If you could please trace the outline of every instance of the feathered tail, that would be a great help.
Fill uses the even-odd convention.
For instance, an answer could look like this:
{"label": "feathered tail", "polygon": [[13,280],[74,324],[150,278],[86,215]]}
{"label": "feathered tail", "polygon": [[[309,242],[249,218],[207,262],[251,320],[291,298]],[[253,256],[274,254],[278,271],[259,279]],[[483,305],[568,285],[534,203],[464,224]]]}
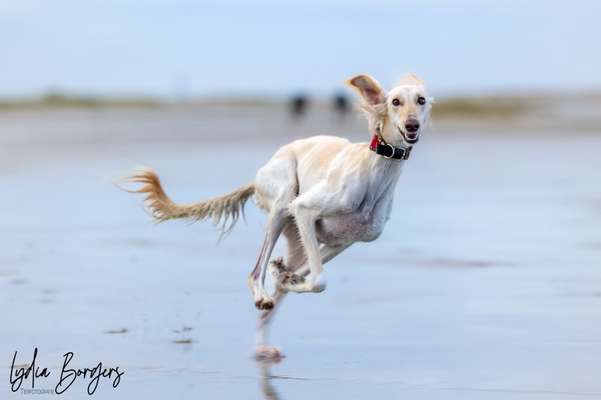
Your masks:
{"label": "feathered tail", "polygon": [[146,197],[144,202],[154,219],[159,222],[179,218],[189,218],[197,221],[211,218],[215,225],[220,225],[223,233],[229,232],[234,226],[240,216],[244,214],[244,206],[246,202],[255,192],[255,187],[252,183],[226,195],[191,204],[176,204],[167,196],[155,171],[151,169],[140,169],[133,175],[127,178],[126,181],[144,184],[140,189],[126,191],[133,193],[145,193]]}

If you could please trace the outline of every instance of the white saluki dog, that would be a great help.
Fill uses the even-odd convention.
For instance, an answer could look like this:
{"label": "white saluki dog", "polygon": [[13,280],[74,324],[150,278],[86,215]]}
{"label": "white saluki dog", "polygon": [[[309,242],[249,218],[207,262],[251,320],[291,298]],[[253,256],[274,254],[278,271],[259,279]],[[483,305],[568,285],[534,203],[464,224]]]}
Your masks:
{"label": "white saluki dog", "polygon": [[[348,81],[350,86],[357,90],[361,98],[361,109],[367,118],[372,137],[371,143],[352,143],[345,139],[331,136],[318,136],[295,141],[280,148],[266,165],[259,170],[253,182],[227,195],[188,205],[174,204],[165,193],[155,172],[151,170],[140,170],[128,180],[144,184],[135,192],[147,194],[146,203],[155,218],[160,221],[177,218],[189,218],[200,220],[212,218],[215,223],[222,223],[225,231],[231,229],[242,211],[245,202],[254,195],[257,205],[269,214],[265,238],[256,264],[249,277],[249,283],[256,307],[263,311],[259,320],[257,356],[279,358],[277,349],[266,346],[266,331],[275,309],[287,292],[322,292],[326,287],[322,266],[356,241],[374,241],[381,233],[390,215],[395,188],[401,170],[429,117],[432,99],[427,96],[423,82],[414,75],[405,76],[398,85],[386,93],[375,79],[367,75],[358,75]],[[288,239],[288,252],[286,260],[278,259],[269,263],[272,251],[281,233]],[[266,273],[269,265],[277,288],[271,297],[265,287]]]}

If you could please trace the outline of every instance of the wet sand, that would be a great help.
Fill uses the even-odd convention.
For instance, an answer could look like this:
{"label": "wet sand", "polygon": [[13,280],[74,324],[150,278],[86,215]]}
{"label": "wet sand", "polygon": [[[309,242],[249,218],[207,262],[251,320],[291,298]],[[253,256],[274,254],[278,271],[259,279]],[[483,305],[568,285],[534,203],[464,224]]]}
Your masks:
{"label": "wet sand", "polygon": [[[94,396],[101,399],[224,398],[279,398],[546,399],[601,398],[601,234],[601,190],[599,183],[601,136],[593,130],[568,133],[494,128],[463,130],[460,124],[437,123],[422,138],[401,176],[391,220],[377,242],[355,245],[326,266],[329,287],[323,294],[290,295],[273,323],[272,343],[282,348],[287,358],[268,368],[252,361],[256,313],[245,281],[261,245],[264,216],[251,204],[247,204],[247,224],[240,223],[228,238],[217,244],[218,232],[210,225],[177,221],[155,225],[141,209],[140,198],[119,191],[111,182],[134,166],[149,165],[158,170],[168,191],[177,201],[191,201],[223,193],[252,180],[255,172],[282,143],[311,134],[330,133],[368,141],[365,125],[353,117],[344,123],[323,112],[314,112],[307,120],[294,125],[278,107],[226,107],[202,108],[190,106],[135,110],[16,112],[0,114],[0,209],[5,210],[0,227],[0,304],[4,317],[0,334],[6,374],[0,389],[0,398],[25,398],[21,393],[11,393],[7,377],[14,350],[19,350],[17,364],[30,361],[34,346],[39,348],[38,364],[52,368],[52,378],[36,380],[36,389],[54,388],[65,351],[75,352],[72,366],[117,365],[126,372],[116,390],[102,379]],[[77,381],[61,398],[84,399],[87,382]],[[273,255],[284,254],[281,242]]]}

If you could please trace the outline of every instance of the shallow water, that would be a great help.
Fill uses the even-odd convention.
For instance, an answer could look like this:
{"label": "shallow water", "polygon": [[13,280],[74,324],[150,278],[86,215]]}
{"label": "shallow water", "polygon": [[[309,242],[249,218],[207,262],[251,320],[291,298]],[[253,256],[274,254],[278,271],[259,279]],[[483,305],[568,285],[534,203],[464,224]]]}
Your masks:
{"label": "shallow water", "polygon": [[[39,348],[38,365],[51,367],[51,378],[36,380],[36,389],[54,388],[65,351],[75,352],[73,366],[92,366],[101,361],[126,371],[117,389],[103,379],[94,396],[101,399],[162,398],[303,398],[534,399],[601,397],[601,236],[601,191],[599,184],[601,137],[586,132],[575,135],[479,132],[447,132],[440,125],[424,136],[402,174],[391,219],[378,241],[353,246],[326,266],[329,287],[323,294],[289,295],[274,322],[272,340],[287,356],[279,365],[260,366],[251,359],[256,315],[245,281],[261,244],[264,217],[249,203],[246,224],[240,223],[229,237],[217,245],[217,231],[209,224],[191,224],[176,221],[155,226],[141,208],[139,198],[117,190],[111,182],[134,165],[146,164],[157,168],[171,197],[184,202],[223,193],[252,180],[254,173],[282,143],[311,132],[347,133],[352,139],[363,136],[360,122],[337,124],[321,114],[300,125],[292,125],[276,110],[256,112],[240,111],[158,110],[127,113],[119,111],[0,115],[2,158],[0,209],[5,210],[0,229],[0,306],[4,314],[0,337],[8,378],[13,352],[18,349],[17,364],[30,361],[34,346]],[[61,398],[84,398],[86,384],[80,379]],[[20,392],[12,394],[7,378],[0,380],[0,398],[24,398]],[[273,255],[284,254],[281,243]]]}

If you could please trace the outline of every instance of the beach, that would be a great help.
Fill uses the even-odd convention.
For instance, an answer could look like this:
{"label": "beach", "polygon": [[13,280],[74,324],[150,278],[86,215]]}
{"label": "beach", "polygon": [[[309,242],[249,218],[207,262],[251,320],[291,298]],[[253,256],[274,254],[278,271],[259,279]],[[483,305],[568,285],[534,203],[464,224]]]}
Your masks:
{"label": "beach", "polygon": [[[54,390],[66,352],[74,352],[72,366],[117,365],[124,373],[116,389],[110,379],[101,379],[94,396],[100,399],[222,398],[275,399],[335,398],[556,399],[601,398],[601,234],[601,188],[599,184],[601,136],[595,123],[581,124],[571,131],[549,123],[530,128],[528,123],[437,121],[423,134],[400,178],[390,221],[376,242],[356,244],[325,266],[329,287],[321,294],[289,295],[274,320],[271,340],[287,357],[276,365],[263,365],[252,359],[257,314],[245,281],[260,250],[266,217],[249,201],[245,217],[228,237],[219,242],[219,232],[211,224],[176,221],[155,224],[143,210],[141,197],[121,191],[114,183],[140,165],[156,168],[167,191],[177,202],[190,202],[222,194],[252,181],[257,170],[283,143],[316,134],[332,134],[367,142],[370,138],[366,123],[353,115],[341,119],[324,106],[310,109],[306,118],[293,122],[282,104],[183,104],[152,107],[10,111],[0,112],[0,209],[4,210],[0,231],[0,306],[4,316],[0,336],[6,371],[0,398],[24,398],[20,391],[12,393],[8,379],[15,350],[18,364],[27,364],[38,347],[38,364],[50,368],[50,377],[36,380],[35,388]],[[88,382],[81,377],[61,397],[84,399]],[[285,255],[283,239],[273,256]]]}

